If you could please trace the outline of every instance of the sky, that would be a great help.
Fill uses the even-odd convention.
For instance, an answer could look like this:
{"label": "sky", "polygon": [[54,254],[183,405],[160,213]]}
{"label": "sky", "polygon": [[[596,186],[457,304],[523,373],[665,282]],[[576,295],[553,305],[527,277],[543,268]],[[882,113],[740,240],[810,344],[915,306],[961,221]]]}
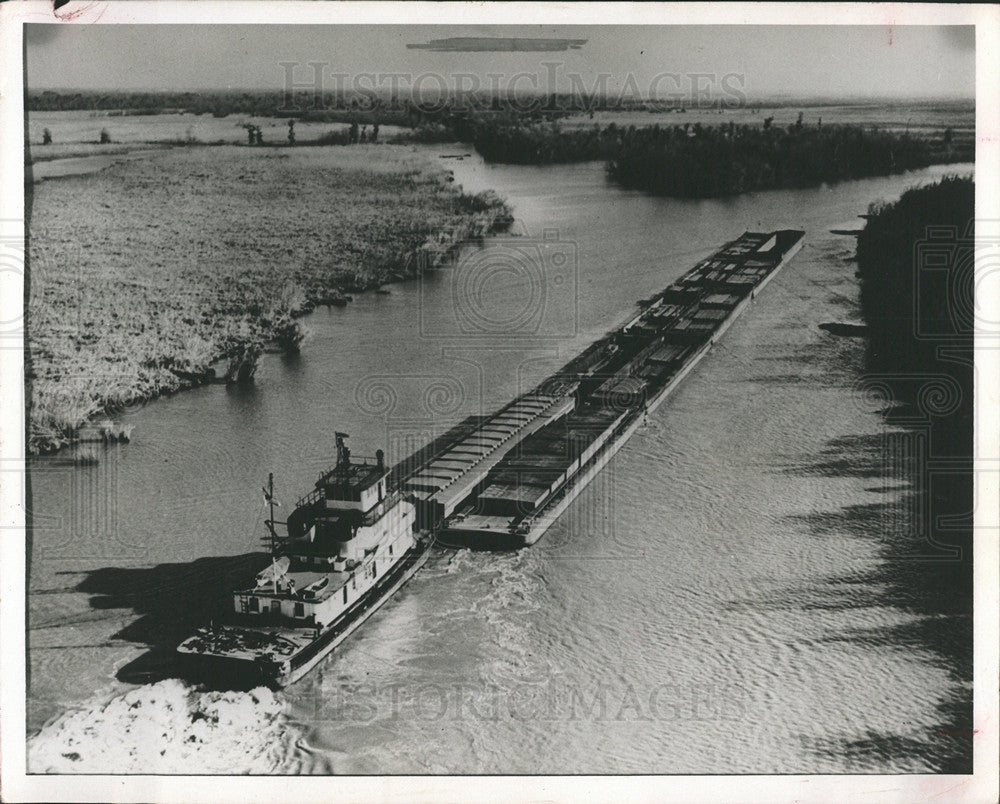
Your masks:
{"label": "sky", "polygon": [[[513,86],[520,91],[567,91],[575,80],[590,89],[606,74],[609,91],[644,95],[656,89],[663,94],[688,89],[694,80],[718,84],[726,74],[735,75],[748,96],[842,97],[973,98],[975,93],[975,40],[973,27],[921,26],[524,26],[110,25],[27,25],[25,29],[28,90],[275,90],[283,88],[288,68],[281,63],[294,63],[293,81],[312,84],[314,74],[310,62],[322,63],[323,88],[336,89],[335,73],[350,76],[345,80],[389,86],[394,81],[436,89],[440,75],[452,86]],[[481,41],[434,43],[438,40],[474,37]],[[510,40],[551,40],[546,43],[520,41],[512,47]],[[487,37],[504,37],[493,48]],[[691,79],[696,72],[715,78]]]}

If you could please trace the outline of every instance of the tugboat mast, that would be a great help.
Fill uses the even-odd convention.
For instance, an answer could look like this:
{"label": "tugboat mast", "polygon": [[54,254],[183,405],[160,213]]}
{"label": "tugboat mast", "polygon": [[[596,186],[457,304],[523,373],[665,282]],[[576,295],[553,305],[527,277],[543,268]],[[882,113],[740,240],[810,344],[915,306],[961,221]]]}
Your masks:
{"label": "tugboat mast", "polygon": [[269,517],[266,522],[270,535],[270,548],[273,557],[277,548],[278,538],[275,529],[275,505],[273,471],[268,475],[268,485],[264,492],[269,508]]}

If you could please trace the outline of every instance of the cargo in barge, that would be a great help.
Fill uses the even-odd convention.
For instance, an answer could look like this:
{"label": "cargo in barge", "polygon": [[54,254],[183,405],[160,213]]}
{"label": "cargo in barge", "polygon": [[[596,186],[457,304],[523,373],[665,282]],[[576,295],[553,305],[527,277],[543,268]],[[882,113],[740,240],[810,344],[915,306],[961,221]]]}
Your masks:
{"label": "cargo in barge", "polygon": [[439,538],[444,544],[484,549],[514,549],[535,543],[642,423],[698,363],[756,295],[799,250],[804,231],[782,230],[769,233],[748,232],[700,263],[662,291],[641,303],[642,312],[586,350],[535,391],[564,394],[561,414],[525,436],[477,482],[474,490],[445,517]]}

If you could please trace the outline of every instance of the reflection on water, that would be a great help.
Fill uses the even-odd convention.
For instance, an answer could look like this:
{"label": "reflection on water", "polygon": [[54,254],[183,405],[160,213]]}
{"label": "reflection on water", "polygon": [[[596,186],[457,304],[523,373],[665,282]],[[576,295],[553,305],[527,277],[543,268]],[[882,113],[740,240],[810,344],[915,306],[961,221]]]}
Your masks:
{"label": "reflection on water", "polygon": [[154,149],[142,149],[114,154],[101,154],[88,156],[72,157],[37,162],[30,166],[30,180],[36,182],[48,179],[84,175],[100,171],[118,162],[128,161],[145,158],[158,152]]}
{"label": "reflection on water", "polygon": [[[938,727],[916,739],[870,729],[864,738],[844,738],[815,745],[814,750],[844,756],[851,764],[863,767],[872,762],[895,762],[918,756],[938,772],[970,773],[972,756],[972,568],[970,534],[968,527],[942,532],[936,521],[958,501],[961,513],[967,510],[961,502],[965,492],[957,476],[951,473],[945,485],[937,481],[932,511],[928,500],[926,458],[914,453],[907,464],[896,468],[892,458],[913,440],[913,431],[894,430],[874,436],[839,439],[829,450],[838,456],[807,468],[832,476],[850,474],[881,479],[886,487],[883,501],[845,506],[840,511],[803,517],[804,522],[817,536],[835,538],[846,532],[882,544],[882,562],[835,580],[817,600],[799,604],[836,609],[890,608],[911,615],[904,622],[870,623],[824,636],[826,642],[861,644],[876,650],[930,650],[930,660],[949,674],[952,690],[935,708],[941,721]],[[900,494],[895,483],[908,485]]]}
{"label": "reflection on water", "polygon": [[[856,316],[851,246],[828,229],[944,169],[808,190],[756,194],[724,201],[682,202],[620,191],[606,183],[601,166],[489,167],[471,159],[449,165],[468,190],[492,187],[509,197],[528,235],[469,248],[460,259],[511,261],[527,244],[546,260],[545,229],[554,230],[572,268],[560,284],[538,285],[531,260],[495,277],[472,298],[458,281],[462,264],[308,318],[312,336],[298,360],[265,359],[253,390],[204,387],[133,411],[134,442],[110,450],[98,466],[77,469],[46,458],[32,463],[35,555],[31,567],[31,728],[73,704],[122,691],[122,669],[179,635],[236,565],[223,557],[259,551],[262,479],[272,470],[287,506],[332,458],[334,429],[347,430],[359,455],[384,446],[393,458],[472,414],[494,409],[625,317],[635,304],[746,228],[799,227],[808,232],[802,252],[536,546],[513,555],[439,551],[407,587],[315,672],[281,695],[296,748],[274,770],[347,773],[470,772],[754,772],[929,771],[959,767],[967,758],[968,620],[934,600],[940,575],[900,557],[911,511],[905,477],[886,477],[879,464],[889,427],[876,408],[859,403],[854,384],[863,367],[863,342],[819,331],[817,324]],[[497,321],[536,321],[525,337],[499,339],[485,327],[454,331],[463,308]],[[546,288],[541,318],[521,317],[540,287]]]}

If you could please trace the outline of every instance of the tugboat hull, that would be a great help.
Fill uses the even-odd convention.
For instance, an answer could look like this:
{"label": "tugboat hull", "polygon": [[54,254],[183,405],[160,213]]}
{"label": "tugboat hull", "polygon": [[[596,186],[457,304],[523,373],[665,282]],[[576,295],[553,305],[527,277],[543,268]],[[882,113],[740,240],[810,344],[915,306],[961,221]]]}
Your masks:
{"label": "tugboat hull", "polygon": [[[226,687],[249,688],[260,685],[276,688],[289,686],[304,676],[345,640],[400,589],[427,562],[432,541],[427,538],[420,540],[396,565],[338,619],[322,630],[297,628],[237,627],[222,626],[202,629],[196,636],[182,643],[177,649],[187,660],[193,677],[213,688]],[[275,659],[270,651],[261,651],[254,658],[228,655],[224,651],[198,650],[200,646],[224,641],[228,634],[239,632],[242,637],[253,634],[274,646],[283,645],[287,653]]]}

